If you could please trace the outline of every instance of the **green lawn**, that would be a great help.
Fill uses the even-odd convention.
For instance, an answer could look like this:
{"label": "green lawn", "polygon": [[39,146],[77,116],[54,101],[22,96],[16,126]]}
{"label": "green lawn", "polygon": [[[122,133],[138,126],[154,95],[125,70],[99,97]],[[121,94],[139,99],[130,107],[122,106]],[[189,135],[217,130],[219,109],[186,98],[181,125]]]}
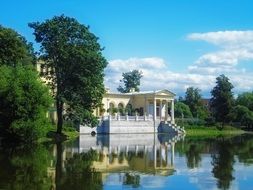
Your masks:
{"label": "green lawn", "polygon": [[209,137],[214,137],[222,135],[241,135],[239,134],[247,133],[246,132],[240,129],[234,128],[235,127],[231,127],[227,126],[223,128],[225,129],[220,130],[215,127],[192,126],[190,127],[185,127],[186,135],[189,136],[196,136],[204,137],[202,136]]}

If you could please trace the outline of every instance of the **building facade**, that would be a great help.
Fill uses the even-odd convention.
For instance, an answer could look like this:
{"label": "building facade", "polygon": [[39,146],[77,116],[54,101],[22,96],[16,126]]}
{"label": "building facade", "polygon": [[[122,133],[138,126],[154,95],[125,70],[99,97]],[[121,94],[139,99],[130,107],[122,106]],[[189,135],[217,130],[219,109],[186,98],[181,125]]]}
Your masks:
{"label": "building facade", "polygon": [[[140,116],[144,116],[151,117],[155,120],[166,121],[171,121],[171,123],[174,123],[174,104],[175,94],[165,89],[164,90],[150,91],[134,92],[134,91],[127,93],[115,93],[107,91],[103,98],[102,102],[103,108],[97,108],[94,113],[97,116],[120,115],[125,114],[123,115],[131,114],[126,112],[130,110],[135,110],[136,114]],[[121,111],[124,110],[124,113]]]}

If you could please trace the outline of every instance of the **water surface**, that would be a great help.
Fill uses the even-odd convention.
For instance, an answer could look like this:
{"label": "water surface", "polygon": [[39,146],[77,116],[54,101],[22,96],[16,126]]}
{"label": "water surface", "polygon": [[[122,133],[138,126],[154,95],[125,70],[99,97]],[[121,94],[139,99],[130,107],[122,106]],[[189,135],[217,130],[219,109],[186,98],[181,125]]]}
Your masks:
{"label": "water surface", "polygon": [[51,143],[37,145],[26,147],[19,147],[0,145],[0,189],[51,189],[67,190],[86,189],[162,189],[185,189],[190,190],[201,189],[234,189],[253,190],[253,135],[245,135],[234,137],[221,137],[214,139],[200,139],[177,136],[146,134],[130,134],[128,135],[93,136],[84,135],[71,142],[55,144]]}

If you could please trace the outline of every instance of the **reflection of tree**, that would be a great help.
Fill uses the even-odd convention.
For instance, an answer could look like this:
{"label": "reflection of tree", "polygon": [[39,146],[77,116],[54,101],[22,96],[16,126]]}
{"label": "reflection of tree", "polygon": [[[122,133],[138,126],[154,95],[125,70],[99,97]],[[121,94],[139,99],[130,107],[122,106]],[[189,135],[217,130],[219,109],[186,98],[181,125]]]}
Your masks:
{"label": "reflection of tree", "polygon": [[232,174],[233,170],[233,166],[234,162],[235,162],[234,157],[233,147],[231,141],[222,139],[222,140],[218,142],[217,146],[218,154],[213,154],[212,157],[212,162],[213,168],[212,172],[214,175],[214,177],[218,179],[218,183],[217,184],[218,188],[223,189],[229,189],[230,185],[230,183],[234,178]]}
{"label": "reflection of tree", "polygon": [[124,181],[123,184],[126,185],[132,185],[133,188],[138,188],[140,185],[140,175],[134,174],[126,173],[124,177]]}
{"label": "reflection of tree", "polygon": [[9,149],[3,153],[0,157],[0,189],[13,189],[17,190],[22,189],[49,189],[52,184],[50,177],[48,177],[48,169],[47,171],[49,165],[50,159],[49,153],[43,145],[39,145],[37,146],[28,147],[22,148],[17,148]]}
{"label": "reflection of tree", "polygon": [[253,141],[252,136],[249,136],[245,135],[241,137],[240,136],[239,143],[238,141],[236,145],[237,145],[236,152],[238,155],[238,157],[239,161],[243,163],[248,165],[249,164],[253,164]]}
{"label": "reflection of tree", "polygon": [[91,150],[86,153],[76,154],[74,154],[72,158],[66,160],[65,165],[65,171],[64,171],[60,180],[60,183],[55,183],[58,185],[57,189],[65,190],[74,189],[82,190],[87,189],[93,189],[95,190],[102,189],[103,184],[102,183],[102,173],[98,172],[97,172],[91,167],[93,162],[94,161],[98,161],[99,159],[99,155],[96,151],[92,150]]}
{"label": "reflection of tree", "polygon": [[201,154],[200,156],[202,148],[200,144],[194,143],[189,145],[189,149],[185,152],[187,160],[187,165],[190,169],[191,168],[199,167],[201,160]]}
{"label": "reflection of tree", "polygon": [[63,150],[62,143],[60,142],[59,141],[56,145],[57,152],[56,161],[56,168],[55,181],[56,189],[60,189],[62,180],[62,168],[63,170],[62,166],[63,162],[62,158]]}

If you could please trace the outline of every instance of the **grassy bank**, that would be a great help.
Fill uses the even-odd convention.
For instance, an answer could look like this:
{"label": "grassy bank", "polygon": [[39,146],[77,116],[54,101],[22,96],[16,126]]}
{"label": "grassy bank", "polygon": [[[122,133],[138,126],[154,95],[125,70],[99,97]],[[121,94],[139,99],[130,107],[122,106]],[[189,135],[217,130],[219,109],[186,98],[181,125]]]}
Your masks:
{"label": "grassy bank", "polygon": [[195,126],[191,126],[189,127],[185,127],[186,135],[189,136],[194,137],[192,136],[201,137],[214,137],[222,135],[228,135],[226,136],[233,135],[239,135],[247,132],[243,131],[243,130],[228,126],[225,126],[222,130],[215,127],[211,127]]}
{"label": "grassy bank", "polygon": [[[67,136],[67,140],[72,140],[76,139],[79,135],[79,132],[75,130],[76,129],[71,126],[67,125],[64,124],[63,127],[63,132],[62,130],[63,136],[65,135]],[[38,139],[39,144],[40,143],[52,141],[55,138],[53,137],[48,137],[48,134],[46,138],[46,136]],[[51,125],[47,130],[48,132],[47,133],[57,132],[56,131],[57,127],[55,126],[57,125]]]}

